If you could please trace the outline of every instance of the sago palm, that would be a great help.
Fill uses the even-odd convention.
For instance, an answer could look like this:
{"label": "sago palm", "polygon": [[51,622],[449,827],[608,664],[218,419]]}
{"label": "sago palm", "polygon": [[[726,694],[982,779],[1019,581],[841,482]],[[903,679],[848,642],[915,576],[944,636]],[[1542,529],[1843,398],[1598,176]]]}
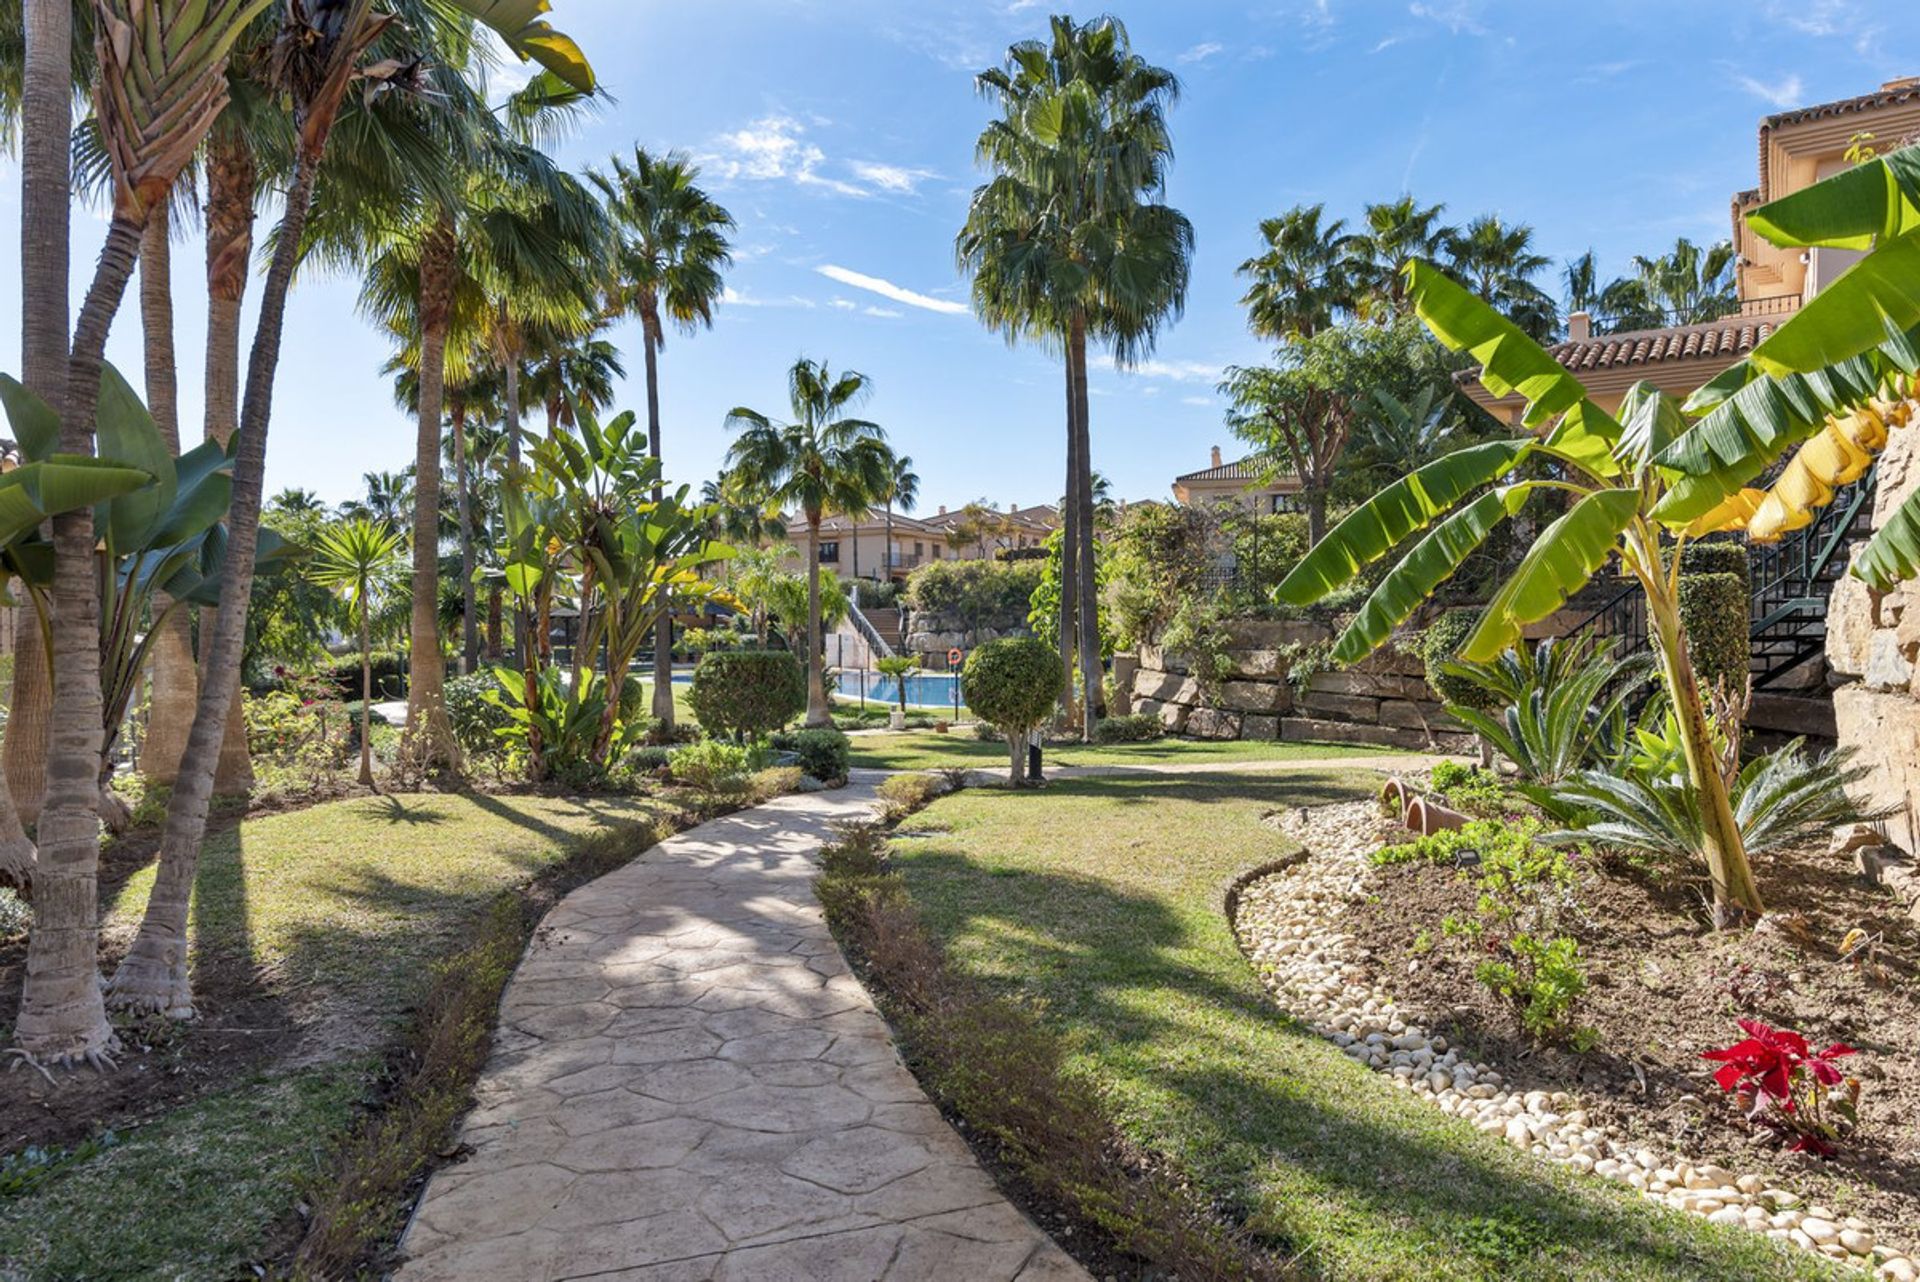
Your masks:
{"label": "sago palm", "polygon": [[880,426],[852,415],[852,411],[872,393],[867,376],[850,370],[836,374],[824,363],[802,358],[789,371],[790,420],[783,422],[744,406],[730,412],[726,424],[741,433],[728,450],[729,467],[748,491],[762,496],[770,509],[797,508],[807,524],[806,560],[808,701],[807,726],[826,727],[832,720],[825,688],[820,583],[820,525],[828,515],[867,508],[884,489],[892,455]]}

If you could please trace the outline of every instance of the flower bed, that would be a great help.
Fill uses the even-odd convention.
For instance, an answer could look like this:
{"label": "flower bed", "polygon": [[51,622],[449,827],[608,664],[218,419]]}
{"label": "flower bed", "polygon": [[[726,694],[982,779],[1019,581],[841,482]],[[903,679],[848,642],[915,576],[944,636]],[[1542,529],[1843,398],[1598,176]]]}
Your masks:
{"label": "flower bed", "polygon": [[[1520,1031],[1517,1014],[1494,1017],[1494,997],[1463,968],[1439,966],[1419,931],[1438,931],[1447,906],[1472,906],[1474,889],[1434,866],[1378,868],[1368,855],[1407,834],[1365,803],[1280,814],[1273,824],[1308,847],[1308,856],[1240,888],[1231,899],[1236,933],[1275,999],[1355,1059],[1389,1076],[1395,1088],[1429,1097],[1439,1108],[1548,1161],[1629,1184],[1650,1199],[1909,1282],[1920,1276],[1910,1243],[1913,1166],[1911,1121],[1898,1120],[1892,1072],[1913,1070],[1886,1036],[1888,1066],[1868,1088],[1885,1096],[1867,1118],[1887,1123],[1875,1142],[1851,1146],[1842,1163],[1825,1164],[1757,1144],[1711,1084],[1716,1064],[1696,1057],[1741,1038],[1733,1022],[1683,986],[1657,997],[1631,993],[1600,957],[1586,958],[1602,999],[1579,1016],[1598,1025],[1588,1049],[1540,1051]],[[1650,1048],[1664,1027],[1652,1005],[1703,1010],[1718,1039]],[[1708,951],[1698,938],[1685,935],[1639,957],[1643,963],[1674,966],[1683,955]],[[1604,1015],[1624,995],[1623,1019],[1638,1011],[1640,1038]],[[1461,904],[1442,905],[1416,892],[1445,885]],[[1644,950],[1637,932],[1660,924],[1650,915],[1620,933]],[[1619,922],[1622,903],[1589,905]],[[1660,1057],[1688,1068],[1662,1075]]]}

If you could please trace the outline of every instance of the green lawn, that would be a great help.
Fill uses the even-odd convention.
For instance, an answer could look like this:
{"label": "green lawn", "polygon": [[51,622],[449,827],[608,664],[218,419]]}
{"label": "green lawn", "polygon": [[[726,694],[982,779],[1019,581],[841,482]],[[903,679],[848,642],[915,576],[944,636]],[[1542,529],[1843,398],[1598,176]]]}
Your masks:
{"label": "green lawn", "polygon": [[[230,1278],[246,1275],[303,1196],[302,1184],[321,1170],[332,1145],[355,1119],[380,1066],[379,1055],[425,987],[433,962],[461,948],[498,896],[560,863],[586,838],[606,832],[631,832],[637,852],[664,808],[649,801],[464,795],[413,795],[344,801],[257,819],[208,841],[191,920],[196,962],[221,954],[241,960],[309,1035],[295,1050],[306,1066],[294,1075],[254,1076],[149,1123],[121,1130],[118,1143],[66,1169],[22,1197],[0,1197],[0,1279]],[[131,931],[151,887],[151,870],[133,877],[108,908],[108,930]],[[121,1072],[165,1071],[165,1050],[122,1066]]]}
{"label": "green lawn", "polygon": [[1234,876],[1286,854],[1287,844],[1259,822],[1275,808],[1341,801],[1369,793],[1379,780],[1371,773],[1304,770],[1281,775],[1087,778],[1027,794],[976,788],[942,800],[904,824],[895,853],[914,900],[956,966],[1032,1001],[1070,1046],[1070,1069],[1096,1077],[1127,1134],[1189,1172],[1204,1197],[1298,1254],[1310,1275],[1355,1280],[1430,1278],[1732,1279],[1830,1276],[1809,1256],[1785,1257],[1762,1240],[1651,1206],[1616,1187],[1545,1167],[1386,1084],[1274,1009],[1237,947],[1223,912],[1223,892]]}
{"label": "green lawn", "polygon": [[[1169,738],[1150,742],[1084,746],[1074,745],[1050,747],[1045,755],[1047,765],[1105,766],[1191,762],[1293,761],[1382,755],[1384,750],[1358,745],[1260,741],[1209,741]],[[989,769],[1006,767],[1008,750],[1002,741],[978,741],[968,727],[949,734],[912,733],[854,737],[852,763],[857,768],[922,770],[967,764]]]}

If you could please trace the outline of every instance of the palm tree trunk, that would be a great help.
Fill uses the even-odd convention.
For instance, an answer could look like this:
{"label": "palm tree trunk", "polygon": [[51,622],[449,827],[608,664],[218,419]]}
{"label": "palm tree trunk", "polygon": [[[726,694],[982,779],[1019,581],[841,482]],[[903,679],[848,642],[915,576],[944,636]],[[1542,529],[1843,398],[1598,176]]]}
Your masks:
{"label": "palm tree trunk", "polygon": [[[45,1063],[103,1062],[117,1044],[102,999],[97,960],[100,762],[103,739],[98,569],[92,508],[82,508],[54,518],[53,638],[54,678],[45,804],[38,823],[39,860],[34,874],[35,916],[15,1034],[16,1048]],[[137,260],[142,226],[117,209],[75,330],[60,437],[63,452],[92,455],[104,345]]]}
{"label": "palm tree trunk", "polygon": [[1078,701],[1073,680],[1077,655],[1078,584],[1077,539],[1078,523],[1074,498],[1077,485],[1079,450],[1077,390],[1073,349],[1068,342],[1065,360],[1067,427],[1066,475],[1063,490],[1058,644],[1062,669],[1066,675],[1061,700],[1061,727],[1066,730],[1075,724]]}
{"label": "palm tree trunk", "polygon": [[[509,473],[503,484],[519,484],[519,468],[522,456],[522,416],[519,353],[509,350],[504,361],[507,431],[507,446]],[[524,668],[529,658],[529,630],[525,607],[517,596],[513,605],[513,631],[515,652]],[[504,329],[510,324],[506,307],[503,301],[498,308],[499,325]]]}
{"label": "palm tree trunk", "polygon": [[[232,131],[216,127],[207,148],[206,271],[209,301],[205,379],[205,437],[228,445],[239,423],[242,311],[251,265],[257,169],[250,147]],[[213,784],[216,795],[247,795],[253,783],[242,693],[237,688],[229,713]],[[201,610],[201,681],[205,681],[212,635],[217,628],[217,610]]]}
{"label": "palm tree trunk", "polygon": [[471,519],[472,504],[465,425],[466,407],[464,395],[456,392],[451,399],[450,411],[455,451],[455,480],[461,551],[463,619],[460,671],[462,675],[471,674],[477,666],[479,651],[476,588],[474,581],[475,553]]}
{"label": "palm tree trunk", "polygon": [[[651,695],[651,715],[666,730],[671,731],[676,723],[672,695],[672,661],[673,627],[672,611],[670,606],[661,615],[654,629],[653,689]],[[650,457],[657,463],[663,459],[657,356],[659,345],[650,320],[643,322],[643,334]],[[620,681],[610,671],[609,678],[614,683],[609,696],[617,701]],[[662,486],[657,479],[653,497],[657,503],[663,495]]]}
{"label": "palm tree trunk", "polygon": [[883,573],[881,577],[890,583],[895,566],[895,556],[893,540],[892,498],[888,497],[885,508],[885,530],[883,552]]}
{"label": "palm tree trunk", "polygon": [[461,761],[444,701],[445,664],[438,618],[440,473],[445,377],[445,351],[455,282],[457,245],[452,222],[443,216],[434,224],[422,249],[419,308],[422,322],[413,518],[413,579],[410,624],[410,664],[406,734],[408,759],[431,771],[458,771]]}
{"label": "palm tree trunk", "polygon": [[[25,0],[22,15],[25,50],[20,118],[22,361],[22,381],[58,414],[64,407],[68,375],[68,322],[70,315],[70,144],[72,116],[71,28],[73,7],[67,0]],[[47,651],[36,618],[23,606],[17,616],[15,665],[4,749],[4,772],[19,819],[30,824],[38,817],[44,793],[51,696]]]}
{"label": "palm tree trunk", "polygon": [[303,148],[289,191],[273,260],[265,280],[258,326],[249,362],[228,523],[229,535],[223,603],[212,624],[196,713],[162,834],[154,887],[136,939],[107,988],[108,999],[116,1008],[162,1012],[174,1018],[190,1018],[194,1011],[187,967],[188,907],[230,714],[236,706],[263,497],[265,453],[288,293],[312,198],[320,156],[317,145]]}
{"label": "palm tree trunk", "polygon": [[[152,691],[148,730],[141,756],[141,768],[148,781],[170,786],[177,775],[191,721],[198,683],[193,653],[189,610],[168,611],[170,602],[164,593],[156,593],[152,606],[154,617],[166,616],[166,621],[156,629],[151,652]],[[170,267],[170,217],[166,204],[155,205],[143,237],[140,260],[140,297],[145,356],[145,383],[149,410],[171,453],[180,454],[176,360]]]}
{"label": "palm tree trunk", "polygon": [[818,512],[809,512],[807,554],[806,558],[808,613],[806,633],[806,653],[808,694],[806,724],[807,728],[824,728],[832,723],[824,683],[824,656],[822,614],[819,583],[819,536],[821,517]]}
{"label": "palm tree trunk", "polygon": [[370,605],[366,593],[366,585],[363,581],[361,588],[360,648],[362,659],[362,693],[360,723],[360,785],[371,788],[374,784],[371,743],[371,666]]}
{"label": "palm tree trunk", "polygon": [[1085,317],[1077,312],[1073,318],[1071,340],[1075,364],[1076,439],[1078,454],[1073,501],[1077,526],[1078,622],[1082,701],[1082,729],[1084,742],[1093,742],[1098,715],[1102,677],[1098,623],[1092,508],[1090,425]]}

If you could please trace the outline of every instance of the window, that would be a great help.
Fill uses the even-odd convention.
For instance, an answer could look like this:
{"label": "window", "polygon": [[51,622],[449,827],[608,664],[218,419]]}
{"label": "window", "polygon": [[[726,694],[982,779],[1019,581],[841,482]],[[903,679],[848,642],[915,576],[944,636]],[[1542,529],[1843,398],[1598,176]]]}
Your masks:
{"label": "window", "polygon": [[937,543],[933,545],[932,552],[933,559],[938,560],[942,559],[943,555],[943,548]]}
{"label": "window", "polygon": [[913,546],[913,554],[917,557],[925,556],[925,549],[923,541],[916,541]]}
{"label": "window", "polygon": [[819,560],[824,563],[837,563],[840,559],[840,543],[836,540],[823,541],[820,545]]}

